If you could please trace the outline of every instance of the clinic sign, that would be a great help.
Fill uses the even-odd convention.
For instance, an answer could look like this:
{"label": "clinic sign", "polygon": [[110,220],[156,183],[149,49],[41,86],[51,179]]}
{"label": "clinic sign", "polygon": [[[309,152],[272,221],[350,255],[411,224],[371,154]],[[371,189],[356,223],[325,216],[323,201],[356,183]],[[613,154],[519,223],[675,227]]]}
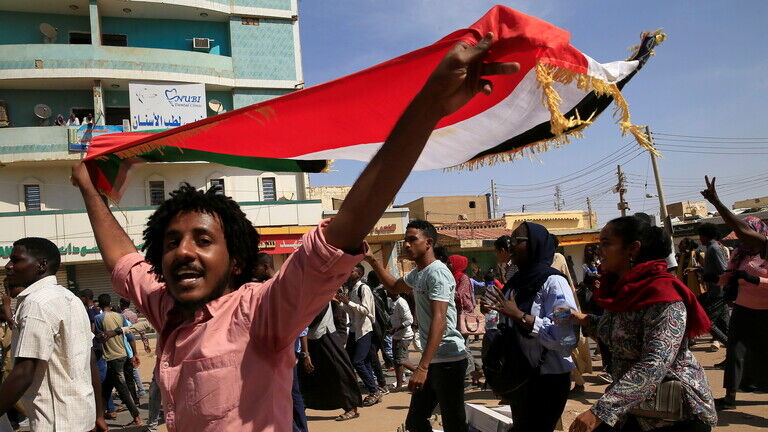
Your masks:
{"label": "clinic sign", "polygon": [[171,128],[195,122],[207,116],[204,84],[156,83],[130,82],[129,87],[130,119],[132,130],[146,130]]}

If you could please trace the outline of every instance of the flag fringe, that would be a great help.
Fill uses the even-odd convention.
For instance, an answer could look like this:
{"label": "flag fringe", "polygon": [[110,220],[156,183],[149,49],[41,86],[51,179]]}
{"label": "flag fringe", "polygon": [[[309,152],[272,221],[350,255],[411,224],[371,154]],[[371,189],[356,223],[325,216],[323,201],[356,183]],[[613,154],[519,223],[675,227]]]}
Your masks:
{"label": "flag fringe", "polygon": [[[484,166],[492,166],[499,163],[510,162],[527,156],[532,157],[539,153],[550,150],[551,147],[558,148],[570,143],[571,137],[581,138],[583,129],[592,124],[594,120],[595,112],[591,113],[587,119],[582,119],[577,109],[574,116],[566,118],[560,109],[562,99],[554,87],[555,82],[567,85],[575,81],[578,88],[584,91],[593,92],[598,96],[607,96],[613,98],[614,104],[614,116],[623,135],[632,134],[640,146],[657,156],[661,156],[644,131],[644,127],[632,123],[628,104],[616,83],[609,83],[597,78],[568,69],[539,62],[536,66],[536,76],[539,86],[542,90],[542,103],[550,112],[550,123],[552,138],[533,143],[527,146],[509,152],[494,154],[475,159],[446,169],[446,171],[479,169]],[[654,34],[659,42],[663,41],[665,35],[659,29]]]}

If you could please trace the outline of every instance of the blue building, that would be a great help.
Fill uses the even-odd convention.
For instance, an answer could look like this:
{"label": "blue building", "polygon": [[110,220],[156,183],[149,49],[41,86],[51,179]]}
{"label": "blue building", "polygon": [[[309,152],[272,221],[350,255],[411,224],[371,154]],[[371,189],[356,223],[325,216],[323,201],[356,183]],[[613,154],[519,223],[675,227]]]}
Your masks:
{"label": "blue building", "polygon": [[81,119],[90,112],[99,120],[99,99],[94,104],[94,93],[103,93],[104,124],[122,125],[122,120],[128,118],[128,82],[133,81],[151,81],[205,83],[207,100],[218,100],[226,111],[245,106],[287,93],[303,86],[296,0],[182,0],[171,2],[156,0],[37,0],[25,2],[0,2],[0,34],[0,98],[6,107],[8,126],[38,126],[42,121],[34,112],[35,105],[44,104],[50,107],[51,117],[46,121],[52,124],[59,113],[68,118],[72,112]]}
{"label": "blue building", "polygon": [[[83,156],[80,151],[70,151],[69,143],[77,143],[77,128],[53,125],[59,113],[66,119],[73,113],[80,121],[90,113],[97,124],[115,125],[117,131],[130,116],[128,87],[130,82],[185,83],[204,83],[206,106],[220,107],[228,111],[279,96],[303,87],[297,0],[40,0],[18,1],[0,0],[0,266],[4,265],[13,240],[27,236],[47,237],[59,246],[63,264],[57,277],[63,285],[92,289],[97,293],[111,291],[109,277],[103,266],[79,193],[68,181],[72,165]],[[202,162],[172,164],[146,164],[135,169],[119,206],[111,204],[117,218],[137,245],[141,245],[141,232],[147,218],[169,193],[183,181],[201,189],[217,185],[240,204],[249,218],[264,233],[262,249],[273,254],[278,265],[285,259],[303,233],[315,226],[323,215],[320,200],[307,200],[307,174],[252,171]],[[208,117],[218,113],[208,108]]]}

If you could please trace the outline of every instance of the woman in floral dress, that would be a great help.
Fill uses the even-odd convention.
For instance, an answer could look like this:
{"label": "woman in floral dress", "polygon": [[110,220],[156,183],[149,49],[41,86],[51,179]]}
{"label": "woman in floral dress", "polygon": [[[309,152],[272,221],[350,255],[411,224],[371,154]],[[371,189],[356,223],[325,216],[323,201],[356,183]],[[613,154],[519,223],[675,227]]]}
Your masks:
{"label": "woman in floral dress", "polygon": [[[601,270],[602,276],[600,287],[595,293],[596,303],[605,310],[602,316],[586,315],[573,311],[574,323],[581,325],[607,345],[612,355],[610,372],[614,380],[605,393],[590,409],[579,415],[570,428],[570,432],[612,431],[707,432],[716,424],[717,418],[711,391],[703,369],[688,348],[688,340],[709,330],[711,323],[690,289],[668,272],[665,259],[671,247],[670,238],[662,230],[634,217],[623,217],[609,222],[600,233],[600,251],[603,258]],[[665,397],[656,390],[662,385],[674,384],[680,391],[677,397]]]}

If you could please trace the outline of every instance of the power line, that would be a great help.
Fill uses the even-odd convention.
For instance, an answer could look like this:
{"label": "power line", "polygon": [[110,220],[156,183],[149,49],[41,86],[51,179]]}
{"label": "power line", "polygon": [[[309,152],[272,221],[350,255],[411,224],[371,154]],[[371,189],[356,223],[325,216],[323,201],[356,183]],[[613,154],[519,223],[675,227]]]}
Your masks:
{"label": "power line", "polygon": [[676,137],[688,138],[699,139],[710,139],[733,140],[768,140],[768,137],[728,137],[706,136],[685,135],[681,134],[674,134],[659,132],[653,132],[653,135],[667,136]]}

